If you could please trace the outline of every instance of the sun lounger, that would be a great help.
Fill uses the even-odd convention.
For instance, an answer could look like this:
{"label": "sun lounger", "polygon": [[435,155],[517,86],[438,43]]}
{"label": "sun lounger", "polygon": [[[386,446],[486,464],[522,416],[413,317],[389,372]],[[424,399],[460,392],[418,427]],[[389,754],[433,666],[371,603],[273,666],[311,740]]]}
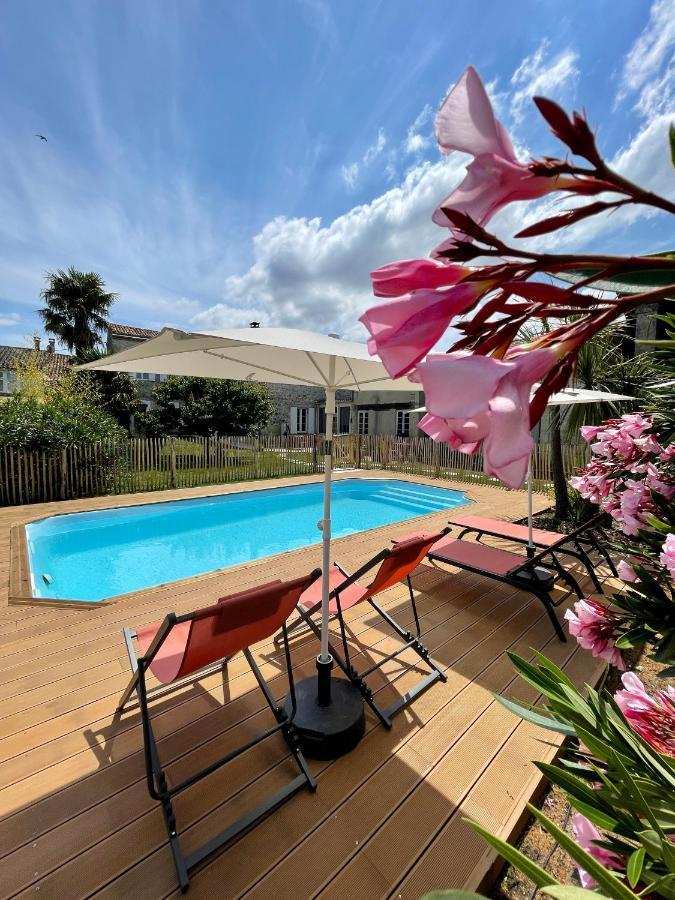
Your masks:
{"label": "sun lounger", "polygon": [[[592,561],[589,556],[589,552],[595,551],[604,559],[613,575],[617,574],[613,561],[594,533],[596,528],[604,540],[604,534],[599,523],[602,516],[598,515],[568,534],[536,528],[532,530],[533,545],[538,549],[546,549],[575,558],[585,567],[597,593],[603,592]],[[458,537],[462,538],[467,534],[476,534],[479,542],[484,535],[506,539],[515,543],[529,544],[528,525],[474,515],[460,515],[450,520],[451,525],[461,529]]]}
{"label": "sun lounger", "polygon": [[[247,591],[225,597],[212,606],[184,615],[168,614],[161,623],[124,631],[133,675],[119,702],[120,712],[134,694],[138,696],[143,732],[147,786],[151,797],[161,804],[180,887],[184,893],[188,888],[190,871],[209,855],[250,828],[304,787],[315,790],[316,784],[305,762],[294,733],[293,720],[296,712],[294,683],[285,622],[296,607],[301,596],[320,576],[320,570],[315,570],[310,575],[290,581],[278,580]],[[276,720],[276,724],[198,772],[171,786],[159,757],[148,708],[149,695],[157,692],[215,664],[224,662],[241,649]],[[278,731],[285,738],[300,771],[299,775],[216,836],[186,855],[182,852],[172,798]],[[280,627],[283,638],[291,706],[289,715],[276,703],[249,649],[252,644],[272,636]],[[149,670],[161,686],[149,690],[145,678]],[[140,655],[135,654],[134,639],[138,644]]]}
{"label": "sun lounger", "polygon": [[[564,570],[549,549],[542,550],[531,558],[476,542],[463,540],[448,535],[433,543],[426,557],[432,561],[448,564],[498,581],[532,593],[542,602],[560,640],[566,642],[566,637],[555,613],[555,607],[559,606],[562,600],[554,601],[551,594],[557,577],[562,578],[582,599],[584,595],[576,581]],[[409,541],[414,538],[422,539],[429,534],[422,532],[395,539],[394,543]]]}
{"label": "sun lounger", "polygon": [[[421,643],[420,623],[410,576],[427,554],[432,545],[448,533],[448,528],[439,533],[414,536],[410,541],[400,541],[391,549],[384,549],[351,575],[337,563],[333,564],[330,571],[330,612],[339,622],[344,657],[331,646],[331,652],[335,661],[361,692],[364,699],[386,727],[391,728],[391,718],[437,681],[447,681],[445,674],[430,657],[428,649]],[[403,643],[399,648],[383,657],[364,671],[359,672],[352,664],[343,614],[347,609],[366,601],[390,627]],[[412,649],[430,669],[430,674],[384,710],[375,702],[366,680],[369,675],[408,648]],[[415,633],[401,626],[373,599],[387,589],[403,581],[407,584],[415,625]],[[288,628],[289,633],[304,622],[319,638],[320,634],[318,627],[311,617],[321,608],[321,584],[318,580],[301,596],[299,606],[300,618]],[[374,570],[374,577],[366,586],[359,581]]]}

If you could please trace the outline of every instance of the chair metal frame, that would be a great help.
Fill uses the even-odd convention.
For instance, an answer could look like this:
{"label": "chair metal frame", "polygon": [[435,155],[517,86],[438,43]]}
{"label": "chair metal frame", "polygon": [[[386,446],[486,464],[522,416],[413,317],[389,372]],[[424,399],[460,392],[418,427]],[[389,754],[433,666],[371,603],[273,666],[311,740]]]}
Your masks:
{"label": "chair metal frame", "polygon": [[[578,560],[585,568],[594,585],[595,590],[599,593],[604,593],[587,550],[596,551],[606,562],[613,576],[617,577],[617,570],[608,552],[598,541],[594,533],[594,529],[598,530],[604,539],[604,533],[598,521],[602,518],[601,514],[566,535],[561,535],[561,539],[553,544],[546,545],[533,539],[534,546],[541,550],[550,550],[570,556]],[[476,539],[479,543],[483,535],[500,538],[520,544],[525,544],[528,539],[505,535],[498,530],[467,525],[450,520],[451,525],[461,530],[458,536],[460,540],[467,534],[477,534]],[[575,549],[565,546],[569,543],[573,543]],[[506,524],[524,524],[521,522],[509,522]]]}
{"label": "chair metal frame", "polygon": [[[149,689],[146,683],[146,672],[173,628],[194,619],[198,613],[179,615],[171,613],[165,617],[145,654],[137,657],[133,643],[136,633],[128,628],[123,629],[133,675],[118,704],[118,712],[122,710],[136,692],[140,709],[144,741],[144,757],[147,787],[151,798],[160,802],[181,892],[188,890],[190,872],[207,857],[252,828],[304,787],[314,792],[317,786],[300,748],[298,736],[293,724],[297,709],[295,687],[286,621],[281,627],[291,704],[290,715],[276,703],[264,678],[248,647],[243,647],[242,651],[252,672],[277,723],[198,772],[171,786],[168,782],[166,772],[161,762],[152,726],[148,702],[151,694],[179,685],[213,667],[209,665],[169,684]],[[251,810],[246,812],[233,823],[186,856],[180,846],[178,827],[172,801],[175,796],[278,732],[282,734],[301,773]],[[314,580],[320,575],[320,570],[315,570],[310,577]]]}
{"label": "chair metal frame", "polygon": [[[403,643],[401,647],[391,652],[362,672],[355,668],[351,660],[340,594],[380,564],[392,554],[392,549],[385,548],[351,574],[336,562],[335,566],[346,578],[329,594],[329,600],[336,600],[337,611],[331,618],[338,620],[343,652],[343,656],[329,643],[329,649],[336,663],[360,692],[381,723],[389,730],[392,726],[391,718],[405,708],[437,681],[446,682],[447,677],[441,668],[431,659],[430,652],[422,642],[419,615],[409,573],[405,579],[407,585],[415,623],[415,633],[403,628],[371,597],[364,598],[374,610],[392,629]],[[366,680],[368,676],[408,649],[412,649],[431,671],[424,679],[383,710],[373,698],[373,693]],[[288,633],[297,630],[303,623],[320,639],[320,630],[311,617],[322,605],[320,601],[309,609],[304,609],[300,603],[297,608],[300,618],[289,626]],[[437,534],[439,538],[449,533],[450,529],[446,528]]]}

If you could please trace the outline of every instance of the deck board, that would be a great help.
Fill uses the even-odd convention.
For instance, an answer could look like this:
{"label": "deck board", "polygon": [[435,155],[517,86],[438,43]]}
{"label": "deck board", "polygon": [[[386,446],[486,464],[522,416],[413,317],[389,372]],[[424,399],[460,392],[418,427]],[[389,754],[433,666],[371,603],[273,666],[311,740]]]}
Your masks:
{"label": "deck board", "polygon": [[[423,563],[413,580],[426,644],[449,678],[420,696],[387,733],[368,712],[366,737],[352,754],[336,761],[310,763],[318,782],[318,793],[301,792],[263,823],[208,861],[192,876],[192,897],[323,898],[417,897],[436,886],[478,886],[494,864],[494,855],[461,819],[469,814],[504,836],[511,835],[541,778],[529,760],[553,755],[555,748],[541,744],[538,730],[514,718],[493,699],[492,693],[532,699],[504,654],[507,648],[527,656],[541,648],[580,682],[597,680],[602,668],[590,655],[557,640],[541,605],[529,595],[474,575]],[[135,708],[116,716],[116,702],[129,677],[121,627],[156,621],[169,611],[183,612],[268,579],[270,571],[287,578],[319,565],[318,545],[132,594],[100,608],[9,606],[10,527],[52,514],[298,483],[294,478],[275,481],[52,503],[0,509],[0,863],[2,896],[91,897],[157,898],[179,896],[160,811],[145,789],[139,717]],[[234,658],[228,665],[155,700],[153,722],[170,778],[180,779],[272,723],[271,716],[242,657]],[[186,850],[190,850],[296,774],[283,740],[271,738],[177,797],[176,811]],[[447,516],[440,513],[335,540],[334,555],[352,571],[400,533],[444,526]],[[356,665],[394,648],[393,636],[369,608],[358,606],[347,613]],[[468,491],[476,513],[514,519],[525,512],[525,496],[482,486],[457,485],[420,478],[405,479]],[[391,661],[369,681],[384,706],[422,677],[410,650],[398,661]],[[253,649],[275,696],[284,696],[286,683],[283,660],[269,641]],[[307,634],[292,641],[295,678],[313,674],[317,643]],[[403,624],[413,620],[404,588],[398,586],[383,594],[383,605]],[[545,505],[545,498],[535,497],[535,508]]]}

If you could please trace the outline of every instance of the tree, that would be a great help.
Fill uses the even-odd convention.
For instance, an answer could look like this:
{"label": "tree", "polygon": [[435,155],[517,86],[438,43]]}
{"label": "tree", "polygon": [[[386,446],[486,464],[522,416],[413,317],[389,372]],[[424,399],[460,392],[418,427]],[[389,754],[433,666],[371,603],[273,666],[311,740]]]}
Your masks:
{"label": "tree", "polygon": [[19,390],[0,404],[0,446],[15,446],[30,450],[53,450],[83,441],[97,442],[126,438],[126,434],[111,415],[100,405],[97,392],[90,379],[83,373],[68,370],[55,379],[46,376],[35,355],[18,373]]}
{"label": "tree", "polygon": [[46,274],[47,287],[40,294],[46,305],[38,310],[47,331],[57,336],[71,352],[78,356],[94,349],[101,339],[101,333],[107,325],[107,317],[110,308],[118,295],[105,291],[105,284],[100,276],[93,272],[83,273],[70,266],[67,271],[59,270]]}
{"label": "tree", "polygon": [[260,431],[268,423],[272,408],[272,398],[265,384],[227,380],[170,376],[166,382],[157,386],[154,392],[157,409],[139,416],[139,426],[149,434],[159,435],[163,434],[208,436],[216,434],[227,435],[246,435]]}
{"label": "tree", "polygon": [[[135,386],[131,376],[125,372],[95,371],[91,370],[80,375],[89,379],[98,398],[99,404],[123,426],[128,429],[130,425],[131,415],[137,412],[140,406]],[[96,349],[88,351],[82,351],[79,356],[80,362],[90,362],[103,358],[106,354]]]}

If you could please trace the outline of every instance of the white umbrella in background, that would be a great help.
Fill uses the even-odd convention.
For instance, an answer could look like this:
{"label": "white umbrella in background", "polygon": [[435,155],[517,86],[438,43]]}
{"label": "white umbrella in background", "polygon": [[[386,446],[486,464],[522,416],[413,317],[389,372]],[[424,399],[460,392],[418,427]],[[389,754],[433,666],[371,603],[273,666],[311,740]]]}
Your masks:
{"label": "white umbrella in background", "polygon": [[[622,401],[635,400],[635,397],[608,392],[586,389],[580,389],[568,387],[550,396],[547,402],[547,406],[567,406],[577,404],[605,403]],[[533,505],[531,461],[531,455],[528,464],[527,480],[528,528],[528,552],[533,553],[535,548],[533,538]],[[426,413],[426,407],[419,407],[411,412]]]}
{"label": "white umbrella in background", "polygon": [[291,329],[255,327],[194,333],[170,328],[163,329],[159,335],[136,346],[78,367],[87,370],[139,372],[321,387],[326,395],[326,432],[323,518],[317,525],[322,532],[323,560],[321,651],[317,659],[318,677],[297,684],[298,713],[294,722],[310,753],[318,750],[325,758],[331,755],[331,748],[344,752],[356,744],[364,731],[363,704],[360,693],[346,680],[333,681],[330,674],[333,663],[328,644],[331,519],[331,481],[333,424],[336,391],[340,389],[413,392],[414,388],[407,379],[392,380],[380,360],[370,356],[365,345],[340,339],[336,336]]}

